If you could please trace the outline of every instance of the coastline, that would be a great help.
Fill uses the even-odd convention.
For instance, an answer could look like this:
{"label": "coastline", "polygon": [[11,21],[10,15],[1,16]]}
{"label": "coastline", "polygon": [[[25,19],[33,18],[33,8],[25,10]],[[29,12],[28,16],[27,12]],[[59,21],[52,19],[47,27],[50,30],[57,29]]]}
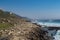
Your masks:
{"label": "coastline", "polygon": [[[48,31],[44,30],[46,29],[44,28],[40,25],[36,24],[38,23],[35,24],[31,22],[28,18],[19,16],[13,13],[11,15],[9,11],[9,14],[8,12],[4,13],[6,12],[2,10],[0,10],[1,14],[0,12],[0,40],[53,40],[53,37],[51,36],[49,36]],[[12,24],[12,28],[11,26]],[[6,25],[6,23],[7,23],[7,24]],[[1,24],[2,24],[2,25],[1,26]],[[9,25],[8,26],[8,24],[9,24]]]}
{"label": "coastline", "polygon": [[[60,25],[54,25],[52,24],[51,26],[51,22],[49,26],[47,22],[47,25],[43,24],[45,23],[41,23],[39,22],[40,23],[37,22],[33,23],[39,25],[43,28],[45,28],[43,30],[47,31],[49,36],[52,36],[53,40],[59,40],[60,34],[59,36],[60,32]],[[55,24],[56,24],[56,23],[55,22]]]}
{"label": "coastline", "polygon": [[[2,33],[0,40],[6,40],[4,39],[9,40],[20,40],[18,39],[23,40],[53,40],[53,37],[48,35],[48,32],[44,30],[44,28],[37,24],[36,24],[29,22],[23,21],[25,22],[21,22],[19,26],[18,24],[17,26],[10,29],[2,30],[0,30],[0,33]],[[7,33],[7,34],[6,35],[6,33]]]}

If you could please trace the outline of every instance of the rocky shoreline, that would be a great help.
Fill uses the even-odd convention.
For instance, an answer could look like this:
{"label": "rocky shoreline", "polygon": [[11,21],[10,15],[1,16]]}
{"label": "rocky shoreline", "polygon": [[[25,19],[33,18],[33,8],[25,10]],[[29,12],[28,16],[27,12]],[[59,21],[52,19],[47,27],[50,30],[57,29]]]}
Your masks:
{"label": "rocky shoreline", "polygon": [[40,26],[36,26],[38,25],[28,22],[24,22],[19,25],[16,25],[15,27],[8,29],[4,30],[0,30],[0,36],[1,34],[0,39],[1,40],[52,40],[54,39],[50,36],[48,36],[48,32],[44,30],[41,29],[44,29]]}

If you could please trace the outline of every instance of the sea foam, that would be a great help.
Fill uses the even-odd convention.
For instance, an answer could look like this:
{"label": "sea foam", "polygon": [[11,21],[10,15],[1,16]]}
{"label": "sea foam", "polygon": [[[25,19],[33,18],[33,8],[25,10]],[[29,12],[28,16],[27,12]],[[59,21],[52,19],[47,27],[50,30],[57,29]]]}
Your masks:
{"label": "sea foam", "polygon": [[51,26],[56,27],[60,27],[60,23],[56,23],[48,22],[37,22],[37,24],[43,25],[48,27],[49,26],[50,26],[53,27]]}

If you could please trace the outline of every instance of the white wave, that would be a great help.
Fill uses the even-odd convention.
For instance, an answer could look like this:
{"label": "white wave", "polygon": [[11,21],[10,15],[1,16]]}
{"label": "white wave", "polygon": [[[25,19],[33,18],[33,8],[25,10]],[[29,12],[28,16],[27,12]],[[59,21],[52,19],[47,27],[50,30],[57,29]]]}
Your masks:
{"label": "white wave", "polygon": [[54,37],[55,39],[53,40],[60,40],[60,30],[58,30],[56,35]]}
{"label": "white wave", "polygon": [[60,27],[60,23],[56,23],[44,22],[37,22],[37,24],[48,26]]}

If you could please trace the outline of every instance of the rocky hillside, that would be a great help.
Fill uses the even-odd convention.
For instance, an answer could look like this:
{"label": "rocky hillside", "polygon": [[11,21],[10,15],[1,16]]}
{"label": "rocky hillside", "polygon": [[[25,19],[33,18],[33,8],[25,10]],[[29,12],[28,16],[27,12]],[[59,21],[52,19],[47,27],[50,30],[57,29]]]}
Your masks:
{"label": "rocky hillside", "polygon": [[19,16],[13,13],[6,11],[0,10],[0,29],[3,29],[14,26],[20,23],[20,21],[22,22],[25,21],[29,21],[25,19],[27,19],[28,18],[24,19],[24,17]]}
{"label": "rocky hillside", "polygon": [[42,30],[43,28],[41,26],[30,22],[31,21],[26,18],[16,15],[16,14],[5,11],[0,10],[0,40],[52,40],[54,39],[50,36],[48,36],[48,32],[44,30]]}

